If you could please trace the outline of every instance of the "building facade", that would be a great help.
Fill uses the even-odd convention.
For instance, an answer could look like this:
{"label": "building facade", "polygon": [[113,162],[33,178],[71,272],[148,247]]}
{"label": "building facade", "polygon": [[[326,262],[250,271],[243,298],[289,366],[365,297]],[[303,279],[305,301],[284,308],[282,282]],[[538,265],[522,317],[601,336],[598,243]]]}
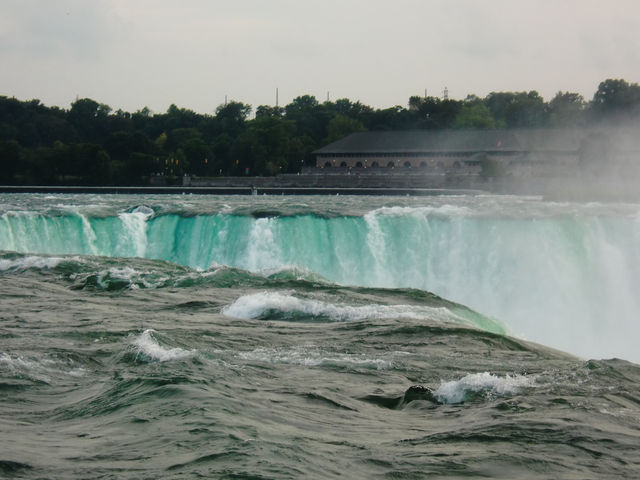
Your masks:
{"label": "building facade", "polygon": [[599,136],[614,139],[610,134],[596,133],[592,130],[566,129],[531,129],[527,130],[442,130],[357,132],[313,152],[316,169],[343,170],[371,173],[378,170],[434,173],[440,171],[449,172],[459,170],[477,171],[484,159],[498,162],[514,172],[528,172],[537,168],[575,168],[585,156],[585,144],[593,151],[593,139]]}
{"label": "building facade", "polygon": [[510,159],[522,156],[522,150],[516,143],[513,135],[505,131],[485,131],[428,130],[424,131],[405,131],[357,132],[313,152],[316,158],[316,168],[369,169],[449,170],[475,167],[487,156]]}

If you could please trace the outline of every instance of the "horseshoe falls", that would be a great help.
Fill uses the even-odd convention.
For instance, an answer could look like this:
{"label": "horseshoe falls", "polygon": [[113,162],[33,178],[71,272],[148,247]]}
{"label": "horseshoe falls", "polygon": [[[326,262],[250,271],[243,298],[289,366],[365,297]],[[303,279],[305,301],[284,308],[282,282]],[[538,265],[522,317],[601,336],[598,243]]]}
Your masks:
{"label": "horseshoe falls", "polygon": [[554,203],[538,197],[475,195],[421,197],[122,195],[66,195],[0,194],[0,273],[2,307],[0,325],[0,425],[5,435],[0,444],[0,473],[25,478],[251,477],[256,478],[421,478],[425,476],[525,478],[541,474],[556,478],[629,476],[640,467],[636,446],[640,431],[640,294],[640,204]]}
{"label": "horseshoe falls", "polygon": [[517,199],[517,207],[502,199],[477,197],[477,206],[469,199],[438,199],[433,205],[423,201],[384,202],[352,198],[354,213],[347,209],[344,215],[326,215],[321,203],[331,206],[331,200],[307,197],[308,211],[287,210],[286,202],[268,199],[256,202],[255,209],[206,211],[206,198],[199,200],[202,211],[180,212],[177,205],[164,214],[161,197],[147,206],[144,198],[132,199],[129,209],[94,216],[91,205],[65,211],[45,210],[8,211],[2,215],[0,225],[0,249],[19,253],[94,255],[109,257],[139,257],[163,260],[202,271],[220,264],[260,274],[291,268],[308,271],[341,285],[426,290],[500,320],[513,335],[572,352],[585,358],[620,357],[640,362],[640,351],[635,343],[640,336],[640,209],[630,206],[607,212],[607,207],[549,204],[533,199]]}

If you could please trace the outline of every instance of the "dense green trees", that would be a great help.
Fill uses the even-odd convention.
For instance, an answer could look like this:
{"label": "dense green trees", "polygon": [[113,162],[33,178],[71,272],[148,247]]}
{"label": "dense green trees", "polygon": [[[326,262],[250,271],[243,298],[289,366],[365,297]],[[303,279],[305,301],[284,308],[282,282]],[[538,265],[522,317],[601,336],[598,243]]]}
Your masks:
{"label": "dense green trees", "polygon": [[113,109],[90,98],[77,99],[68,110],[45,106],[38,100],[23,101],[0,96],[0,184],[148,184],[152,175],[161,175],[169,181],[180,181],[181,175],[271,175],[284,172],[299,172],[302,166],[314,164],[311,151],[351,133],[366,130],[438,129],[449,128],[472,129],[562,127],[577,127],[603,122],[616,123],[640,120],[640,85],[620,79],[602,81],[590,103],[577,93],[559,92],[548,103],[536,92],[493,92],[483,98],[472,95],[463,100],[414,96],[409,99],[407,107],[400,106],[378,109],[345,99],[320,103],[313,95],[300,96],[284,107],[262,105],[255,108],[255,117],[251,118],[252,107],[244,103],[232,101],[218,107],[214,114],[201,114],[172,104],[165,113],[154,114],[146,107],[133,113]]}
{"label": "dense green trees", "polygon": [[547,109],[549,117],[548,119],[550,127],[576,127],[584,125],[586,120],[585,116],[587,104],[582,96],[576,93],[564,92],[559,91],[549,103]]}
{"label": "dense green trees", "polygon": [[495,121],[488,107],[483,100],[476,96],[470,95],[463,103],[455,119],[455,128],[466,129],[493,129],[495,126]]}
{"label": "dense green trees", "polygon": [[640,114],[640,86],[636,83],[630,84],[622,79],[607,79],[599,84],[598,89],[594,95],[592,103],[592,113],[595,118],[603,118],[607,120],[616,122],[629,120],[634,117],[637,118]]}

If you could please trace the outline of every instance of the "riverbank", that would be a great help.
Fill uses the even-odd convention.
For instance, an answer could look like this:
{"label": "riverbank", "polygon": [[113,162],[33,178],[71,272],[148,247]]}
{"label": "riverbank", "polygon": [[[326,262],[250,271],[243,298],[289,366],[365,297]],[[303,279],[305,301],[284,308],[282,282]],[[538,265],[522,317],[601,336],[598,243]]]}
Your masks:
{"label": "riverbank", "polygon": [[547,171],[536,174],[507,175],[496,178],[485,178],[479,174],[449,174],[445,175],[411,174],[368,175],[364,174],[285,174],[272,177],[183,177],[181,185],[167,185],[163,177],[153,178],[151,186],[53,186],[49,185],[15,186],[0,186],[0,193],[87,194],[187,194],[210,195],[359,195],[392,196],[474,195],[483,194],[532,195],[560,201],[625,201],[640,202],[640,193],[636,187],[637,174],[630,171],[628,176],[616,175],[571,174],[566,171]]}
{"label": "riverbank", "polygon": [[334,188],[328,187],[263,187],[249,186],[227,187],[220,186],[202,187],[179,186],[171,187],[167,186],[163,187],[155,186],[145,187],[73,186],[0,186],[0,193],[34,193],[55,194],[59,193],[74,194],[182,194],[237,195],[367,195],[412,196],[475,194],[488,193],[481,190],[463,189],[415,188],[352,188],[338,187]]}

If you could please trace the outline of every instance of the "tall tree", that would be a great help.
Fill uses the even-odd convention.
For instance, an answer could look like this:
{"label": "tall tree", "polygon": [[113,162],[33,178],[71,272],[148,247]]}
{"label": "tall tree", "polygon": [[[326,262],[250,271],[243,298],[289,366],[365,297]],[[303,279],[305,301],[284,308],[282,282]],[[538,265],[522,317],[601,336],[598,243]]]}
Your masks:
{"label": "tall tree", "polygon": [[9,140],[7,141],[0,141],[0,184],[10,184],[14,183],[16,173],[22,169],[21,161],[23,155],[21,145],[16,140]]}
{"label": "tall tree", "polygon": [[250,122],[247,128],[234,144],[233,154],[238,163],[239,173],[248,173],[254,175],[273,175],[287,170],[287,158],[290,148],[290,139],[295,129],[295,125],[292,121],[273,117],[258,117]]}
{"label": "tall tree", "polygon": [[495,126],[495,122],[488,107],[481,102],[465,102],[456,116],[454,124],[455,128],[464,129],[493,129]]}
{"label": "tall tree", "polygon": [[484,102],[489,109],[494,120],[496,128],[506,128],[506,114],[508,106],[512,103],[516,95],[514,92],[491,92],[485,97]]}
{"label": "tall tree", "polygon": [[545,126],[547,119],[545,104],[544,100],[537,91],[531,91],[529,92],[518,92],[512,99],[506,107],[505,112],[505,120],[507,128],[532,128]]}
{"label": "tall tree", "polygon": [[325,142],[330,143],[342,138],[352,133],[358,132],[366,130],[361,121],[351,118],[341,114],[336,114],[330,121],[328,125],[328,136]]}
{"label": "tall tree", "polygon": [[216,110],[216,118],[220,129],[219,133],[226,133],[232,137],[236,137],[244,130],[246,122],[251,111],[251,106],[240,102],[232,101],[226,104],[218,106]]}
{"label": "tall tree", "polygon": [[275,106],[261,105],[256,108],[256,118],[265,117],[274,117],[283,118],[285,111],[283,107]]}
{"label": "tall tree", "polygon": [[326,110],[322,108],[316,98],[310,95],[297,96],[290,104],[285,106],[285,119],[291,120],[295,123],[296,129],[298,135],[309,135],[317,144],[326,137],[326,124],[323,117],[326,113]]}
{"label": "tall tree", "polygon": [[632,117],[636,117],[640,116],[640,86],[636,83],[629,84],[628,82],[622,79],[608,79],[600,83],[591,103],[592,111],[595,115],[595,119],[612,120],[624,120]]}
{"label": "tall tree", "polygon": [[99,142],[103,140],[107,133],[107,120],[111,109],[108,105],[99,103],[89,98],[84,98],[77,100],[71,104],[71,108],[68,113],[68,120],[78,133],[83,140],[87,140],[93,142]]}
{"label": "tall tree", "polygon": [[560,90],[548,104],[549,118],[549,125],[552,127],[575,127],[584,125],[585,119],[586,103],[583,96],[577,93],[563,92]]}

